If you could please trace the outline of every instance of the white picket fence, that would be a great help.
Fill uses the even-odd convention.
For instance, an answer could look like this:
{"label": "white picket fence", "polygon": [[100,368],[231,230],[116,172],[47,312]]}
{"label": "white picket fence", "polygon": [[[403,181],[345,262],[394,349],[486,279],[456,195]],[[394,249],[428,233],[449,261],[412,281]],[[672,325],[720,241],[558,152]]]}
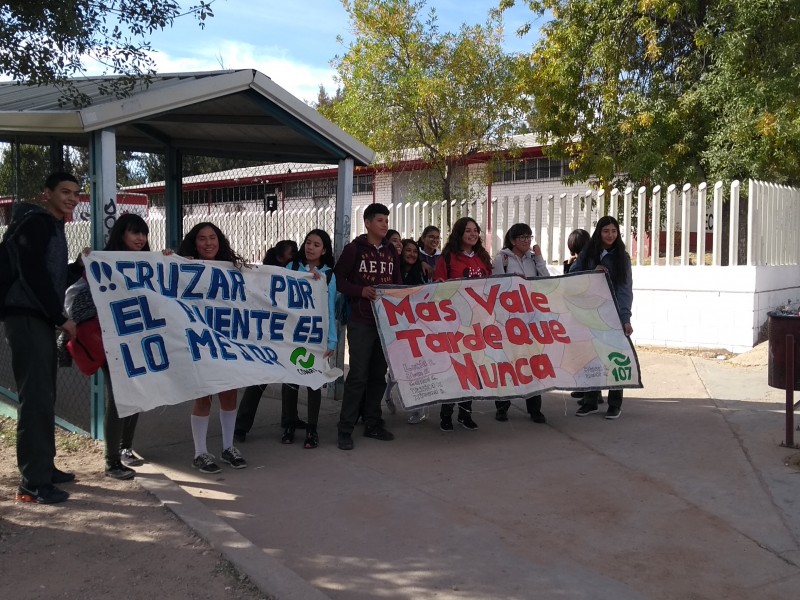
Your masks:
{"label": "white picket fence", "polygon": [[[734,180],[726,191],[724,182],[719,181],[709,190],[708,184],[676,186],[646,188],[618,190],[588,190],[583,194],[505,196],[492,198],[490,206],[486,200],[390,204],[390,227],[398,230],[403,237],[417,238],[424,227],[432,224],[440,228],[446,236],[450,224],[462,216],[473,217],[485,232],[491,215],[491,234],[486,242],[495,253],[502,247],[505,232],[513,223],[524,222],[531,226],[534,238],[549,261],[559,263],[569,256],[565,240],[573,229],[582,228],[591,233],[599,217],[606,214],[620,215],[621,235],[635,264],[657,266],[660,261],[647,259],[661,254],[660,232],[665,232],[664,264],[690,266],[690,235],[681,235],[676,253],[675,233],[697,234],[694,251],[698,257],[710,252],[712,265],[723,265],[722,236],[723,204],[726,194],[730,203],[729,224],[728,264],[736,266],[739,243],[740,183]],[[748,183],[747,235],[747,265],[800,265],[800,189],[752,180]],[[365,232],[362,218],[365,205],[354,208],[353,215],[354,235]],[[648,236],[634,234],[649,218]],[[712,232],[711,248],[706,248],[706,231]]]}
{"label": "white picket fence", "polygon": [[[677,245],[674,237],[680,232],[697,234],[694,251],[698,257],[709,253],[711,265],[723,265],[722,236],[723,200],[730,202],[728,264],[736,266],[740,232],[740,183],[734,180],[727,189],[720,180],[709,189],[706,184],[662,187],[616,190],[588,190],[582,194],[504,196],[476,201],[422,202],[390,204],[390,226],[406,237],[416,239],[427,225],[437,225],[446,239],[450,224],[463,215],[473,217],[485,233],[492,224],[486,243],[494,254],[501,248],[505,232],[513,223],[526,222],[532,227],[534,238],[550,263],[558,264],[569,256],[565,240],[572,230],[582,227],[591,233],[599,217],[605,214],[620,215],[621,235],[636,265],[690,265],[690,235],[681,235]],[[746,265],[800,265],[800,189],[752,180],[748,184],[746,240]],[[280,239],[293,239],[300,242],[310,229],[319,228],[334,233],[334,207],[289,209],[271,213],[244,211],[186,215],[183,221],[184,233],[199,222],[212,221],[224,231],[234,248],[249,261],[260,262],[266,250]],[[90,223],[73,222],[66,225],[70,256],[74,256],[90,242]],[[166,245],[164,216],[154,215],[149,218],[151,248],[160,249]],[[364,232],[363,213],[368,203],[353,207],[351,238]],[[649,236],[633,235],[649,219]],[[710,230],[712,237],[710,248],[706,248],[706,234]],[[665,248],[660,247],[660,232],[665,234]],[[646,258],[660,256],[663,249],[664,261]]]}

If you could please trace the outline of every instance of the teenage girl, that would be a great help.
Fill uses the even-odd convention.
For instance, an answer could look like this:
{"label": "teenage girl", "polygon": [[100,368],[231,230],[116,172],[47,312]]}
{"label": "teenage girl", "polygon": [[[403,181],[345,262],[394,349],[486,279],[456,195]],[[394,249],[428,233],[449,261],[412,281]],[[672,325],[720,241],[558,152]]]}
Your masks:
{"label": "teenage girl", "polygon": [[[434,281],[443,281],[451,279],[488,277],[492,271],[491,258],[482,245],[480,237],[480,228],[475,220],[469,217],[462,217],[455,222],[442,253],[442,257],[436,264],[434,275]],[[472,401],[459,402],[458,423],[468,430],[476,430],[478,426],[471,417]],[[454,407],[453,403],[441,404],[440,415],[440,430],[453,431],[452,416]]]}
{"label": "teenage girl", "polygon": [[402,241],[400,233],[397,230],[389,229],[385,238],[387,242],[394,246],[397,255],[399,256],[401,252],[402,248]]}
{"label": "teenage girl", "polygon": [[[633,329],[630,322],[633,297],[631,261],[619,234],[619,225],[616,219],[610,216],[604,216],[599,220],[588,244],[570,268],[570,272],[598,270],[608,273],[617,302],[618,311],[625,335],[632,336]],[[601,391],[585,392],[582,404],[575,415],[580,417],[598,412],[598,405],[601,398]],[[616,419],[620,416],[623,394],[623,390],[608,390],[608,407],[605,419]]]}
{"label": "teenage girl", "polygon": [[[105,475],[120,480],[132,479],[136,473],[131,467],[143,464],[142,460],[132,451],[132,444],[139,413],[123,418],[119,417],[113,393],[109,368],[107,361],[102,365],[105,387],[104,439],[105,445]],[[108,240],[103,250],[108,251],[150,251],[148,238],[149,228],[147,224],[139,215],[130,213],[119,216],[109,233]],[[165,250],[164,255],[172,254],[172,250]],[[83,252],[88,255],[91,251],[87,249]],[[85,299],[91,303],[91,295]]]}
{"label": "teenage girl", "polygon": [[[503,247],[493,261],[493,276],[507,273],[518,274],[527,278],[538,277],[550,277],[549,272],[540,248],[535,244],[531,249],[532,231],[528,224],[518,223],[511,226],[505,235]],[[546,419],[541,410],[542,399],[541,395],[535,395],[526,399],[526,409],[533,421],[537,423],[546,423]],[[510,400],[495,401],[496,409],[496,420],[503,422],[508,421],[507,413],[511,404]]]}
{"label": "teenage girl", "polygon": [[[401,272],[404,285],[419,285],[430,282],[430,280],[423,271],[423,262],[420,257],[420,253],[416,242],[411,239],[402,239],[401,262]],[[427,419],[427,410],[423,407],[412,411],[407,420],[408,424],[417,424],[422,422]]]}
{"label": "teenage girl", "polygon": [[[193,227],[185,236],[178,250],[179,256],[203,260],[231,261],[237,268],[242,268],[245,260],[232,249],[227,238],[217,226],[209,222],[202,222]],[[191,416],[191,423],[195,452],[193,466],[203,473],[212,474],[221,472],[221,468],[214,462],[215,457],[207,452],[207,436],[211,403],[211,395],[194,400]],[[220,409],[219,414],[223,441],[221,459],[237,470],[246,467],[247,463],[233,444],[233,439],[236,416],[237,389],[219,392]]]}
{"label": "teenage girl", "polygon": [[[324,230],[313,229],[306,236],[295,259],[285,266],[292,270],[307,272],[318,272],[324,277],[328,277],[326,273],[330,271],[327,296],[328,320],[327,349],[323,356],[326,360],[335,351],[338,340],[335,319],[336,280],[333,273],[334,259],[331,238]],[[282,443],[291,444],[294,440],[295,426],[292,424],[298,421],[297,407],[298,395],[298,385],[282,384],[282,407],[281,422],[291,424],[284,428]],[[321,389],[307,388],[307,402],[308,412],[304,448],[309,449],[317,448],[319,444],[317,429],[318,420],[321,403]]]}

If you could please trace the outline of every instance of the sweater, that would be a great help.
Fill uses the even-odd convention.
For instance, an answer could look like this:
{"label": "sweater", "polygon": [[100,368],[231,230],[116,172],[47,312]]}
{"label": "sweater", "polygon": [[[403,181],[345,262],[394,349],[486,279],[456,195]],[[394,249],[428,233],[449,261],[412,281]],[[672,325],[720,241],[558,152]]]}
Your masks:
{"label": "sweater", "polygon": [[470,256],[462,252],[445,254],[437,263],[434,274],[434,281],[443,281],[451,279],[487,277],[491,275],[490,270],[477,254]]}
{"label": "sweater", "polygon": [[[327,301],[328,315],[328,321],[327,350],[335,350],[338,342],[338,336],[335,318],[335,304],[337,287],[335,274],[332,274],[328,285]],[[308,265],[301,263],[292,261],[286,267],[301,272],[310,272]],[[331,270],[329,266],[323,265],[316,269],[322,274],[323,278],[326,277],[326,272]]]}
{"label": "sweater", "polygon": [[349,299],[350,307],[349,322],[376,326],[371,301],[361,295],[365,287],[394,284],[402,284],[399,260],[394,247],[390,244],[382,244],[376,247],[368,242],[366,234],[362,234],[344,247],[334,268],[337,290]]}
{"label": "sweater", "polygon": [[522,257],[518,257],[511,249],[503,248],[494,259],[492,271],[492,275],[511,274],[518,274],[527,278],[540,277],[549,277],[550,275],[546,263],[541,255],[535,255],[532,251],[528,250]]}
{"label": "sweater", "polygon": [[618,312],[622,324],[630,323],[632,312],[633,291],[632,290],[632,274],[630,257],[626,251],[624,254],[624,267],[627,275],[625,283],[621,284],[614,283],[614,266],[612,258],[614,250],[609,251],[601,258],[589,255],[586,251],[582,252],[569,269],[569,273],[576,273],[580,271],[590,271],[595,269],[599,264],[607,268],[611,283],[613,293],[616,299]]}

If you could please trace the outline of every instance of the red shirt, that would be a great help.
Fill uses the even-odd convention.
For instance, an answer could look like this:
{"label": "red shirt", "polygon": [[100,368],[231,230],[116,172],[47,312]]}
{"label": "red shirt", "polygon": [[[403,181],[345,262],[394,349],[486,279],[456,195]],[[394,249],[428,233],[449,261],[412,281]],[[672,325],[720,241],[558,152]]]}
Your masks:
{"label": "red shirt", "polygon": [[449,253],[449,255],[437,261],[434,273],[434,281],[442,281],[451,279],[487,277],[491,275],[491,270],[477,254],[470,256],[461,252]]}

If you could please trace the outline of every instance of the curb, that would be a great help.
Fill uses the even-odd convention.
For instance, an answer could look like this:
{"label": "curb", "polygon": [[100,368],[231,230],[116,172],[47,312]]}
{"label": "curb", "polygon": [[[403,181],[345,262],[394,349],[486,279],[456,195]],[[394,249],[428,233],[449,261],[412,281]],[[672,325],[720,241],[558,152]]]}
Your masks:
{"label": "curb", "polygon": [[275,600],[330,600],[330,598],[286,566],[257,547],[173,481],[152,462],[143,467],[138,467],[136,481],[178,517],[185,524],[217,550],[266,595]]}

